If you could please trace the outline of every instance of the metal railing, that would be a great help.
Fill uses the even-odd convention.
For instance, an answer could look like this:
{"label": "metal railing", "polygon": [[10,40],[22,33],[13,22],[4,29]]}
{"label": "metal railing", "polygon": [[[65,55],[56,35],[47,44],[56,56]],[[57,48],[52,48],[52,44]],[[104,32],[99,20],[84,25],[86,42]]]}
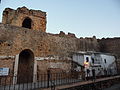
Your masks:
{"label": "metal railing", "polygon": [[41,88],[46,88],[51,87],[52,90],[55,90],[55,86],[68,84],[82,81],[82,74],[77,72],[71,72],[65,73],[67,72],[55,73],[49,73],[49,72],[45,74],[39,74],[41,75],[37,76],[37,80],[36,82],[32,82],[32,77],[30,78],[31,77],[27,78],[23,79],[24,78],[20,79],[22,78],[15,76],[0,77],[0,90],[31,90]]}
{"label": "metal railing", "polygon": [[[51,90],[55,90],[56,85],[57,86],[70,84],[79,82],[87,80],[86,79],[84,73],[85,72],[75,72],[77,71],[68,72],[52,73],[51,74],[48,70],[48,72],[44,74],[41,74],[36,77],[37,79],[34,83],[33,81],[33,77],[24,78],[22,77],[23,78],[16,76],[6,76],[0,77],[0,90],[34,90],[42,88],[51,88]],[[97,78],[91,78],[92,80]]]}

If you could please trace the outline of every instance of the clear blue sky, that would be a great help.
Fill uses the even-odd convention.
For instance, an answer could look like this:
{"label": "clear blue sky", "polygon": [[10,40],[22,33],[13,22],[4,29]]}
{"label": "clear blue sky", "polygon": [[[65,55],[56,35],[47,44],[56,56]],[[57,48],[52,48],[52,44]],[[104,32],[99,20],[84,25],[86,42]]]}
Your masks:
{"label": "clear blue sky", "polygon": [[95,35],[97,38],[108,37],[119,37],[120,35],[120,0],[1,0],[0,9],[0,21],[2,21],[2,11],[7,7],[9,7],[15,9],[18,7],[26,6],[27,7],[31,9],[35,9],[40,10],[47,12],[47,32],[54,33],[59,33],[59,31],[63,31],[67,33],[68,32],[75,33],[78,38],[81,37],[91,37]]}

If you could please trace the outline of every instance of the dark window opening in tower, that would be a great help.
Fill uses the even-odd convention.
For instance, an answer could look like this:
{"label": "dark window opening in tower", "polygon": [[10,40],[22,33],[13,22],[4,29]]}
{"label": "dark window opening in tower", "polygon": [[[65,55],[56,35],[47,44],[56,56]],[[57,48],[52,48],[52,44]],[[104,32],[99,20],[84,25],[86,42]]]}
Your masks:
{"label": "dark window opening in tower", "polygon": [[32,21],[31,19],[27,17],[28,18],[25,18],[22,24],[22,28],[23,27],[31,29],[31,25]]}

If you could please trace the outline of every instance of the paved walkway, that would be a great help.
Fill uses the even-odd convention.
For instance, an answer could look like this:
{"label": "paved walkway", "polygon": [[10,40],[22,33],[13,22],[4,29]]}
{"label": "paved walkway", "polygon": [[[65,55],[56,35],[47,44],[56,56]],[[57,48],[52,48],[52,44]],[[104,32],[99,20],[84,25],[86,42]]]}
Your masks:
{"label": "paved walkway", "polygon": [[120,83],[118,84],[116,84],[112,86],[109,88],[103,89],[106,90],[120,90]]}
{"label": "paved walkway", "polygon": [[[94,82],[90,80],[88,81],[78,82],[70,84],[59,86],[54,87],[57,88],[54,90],[58,90],[68,88],[79,86],[87,84],[90,84]],[[119,78],[120,78],[120,76],[112,76],[114,77],[109,77],[97,79],[96,80],[95,82],[98,82],[112,79]],[[45,89],[41,89],[44,90],[51,90],[51,88],[43,88]],[[108,90],[110,89],[105,89]],[[39,88],[38,90],[40,90]],[[120,90],[119,88],[118,90]],[[112,90],[112,89],[111,88],[111,90]]]}

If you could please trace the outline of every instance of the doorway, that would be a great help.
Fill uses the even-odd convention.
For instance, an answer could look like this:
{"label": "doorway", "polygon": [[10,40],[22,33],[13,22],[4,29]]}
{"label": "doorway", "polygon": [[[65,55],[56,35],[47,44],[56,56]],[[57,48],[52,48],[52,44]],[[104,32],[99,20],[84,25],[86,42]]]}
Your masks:
{"label": "doorway", "polygon": [[18,69],[17,79],[17,83],[24,83],[33,82],[33,78],[34,64],[34,55],[32,51],[28,49],[24,49],[26,50],[21,51],[19,55]]}

